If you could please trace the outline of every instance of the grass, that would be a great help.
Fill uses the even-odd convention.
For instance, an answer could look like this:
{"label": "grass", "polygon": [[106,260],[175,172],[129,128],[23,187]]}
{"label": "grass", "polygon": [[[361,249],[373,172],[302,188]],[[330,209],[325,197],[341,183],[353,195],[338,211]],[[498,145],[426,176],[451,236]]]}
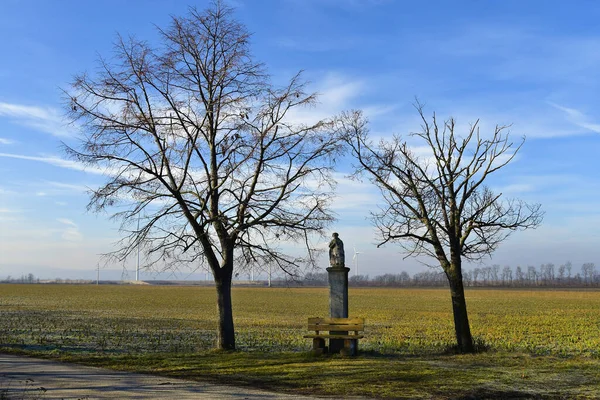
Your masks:
{"label": "grass", "polygon": [[472,355],[452,355],[448,351],[454,343],[449,296],[446,290],[355,289],[350,292],[350,315],[366,317],[366,338],[360,342],[361,356],[354,358],[311,356],[309,341],[302,338],[308,316],[327,316],[327,289],[292,289],[234,288],[233,295],[238,346],[243,352],[216,352],[210,349],[215,340],[216,314],[214,289],[191,287],[164,287],[0,285],[0,351],[41,356],[117,369],[310,394],[404,398],[466,399],[471,398],[600,398],[600,334],[600,292],[491,290],[470,290],[467,299],[474,334],[488,352]]}
{"label": "grass", "polygon": [[583,357],[559,357],[495,352],[471,355],[450,355],[396,356],[367,353],[355,358],[346,358],[337,356],[315,357],[307,353],[216,352],[210,351],[199,354],[96,355],[92,356],[77,354],[56,354],[51,358],[101,367],[161,375],[170,377],[262,388],[278,391],[317,395],[334,395],[339,397],[362,396],[381,398],[415,399],[522,398],[564,399],[570,398],[591,399],[600,398],[600,360]]}

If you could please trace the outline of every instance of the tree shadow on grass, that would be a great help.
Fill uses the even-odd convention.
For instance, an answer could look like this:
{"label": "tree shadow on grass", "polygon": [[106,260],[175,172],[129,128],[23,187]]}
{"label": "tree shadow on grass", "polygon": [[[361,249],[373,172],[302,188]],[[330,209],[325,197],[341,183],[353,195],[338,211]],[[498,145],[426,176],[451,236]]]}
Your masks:
{"label": "tree shadow on grass", "polygon": [[528,392],[509,390],[494,390],[486,388],[481,388],[458,396],[459,397],[451,397],[448,399],[457,400],[509,400],[534,399],[537,400],[553,400],[566,399],[566,397],[550,395],[533,394]]}

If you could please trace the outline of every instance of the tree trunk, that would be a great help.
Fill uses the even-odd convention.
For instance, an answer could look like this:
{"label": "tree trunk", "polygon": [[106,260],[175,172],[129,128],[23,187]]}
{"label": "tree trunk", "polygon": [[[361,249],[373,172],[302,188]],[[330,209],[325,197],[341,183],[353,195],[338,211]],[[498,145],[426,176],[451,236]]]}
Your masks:
{"label": "tree trunk", "polygon": [[455,330],[457,341],[458,349],[460,353],[474,353],[474,347],[468,318],[466,302],[464,292],[464,288],[462,280],[462,274],[455,270],[454,273],[448,275],[451,292]]}
{"label": "tree trunk", "polygon": [[219,276],[215,275],[215,280],[217,292],[217,301],[219,320],[217,344],[217,348],[223,350],[235,350],[235,336],[233,319],[231,295],[231,291],[232,273],[227,271],[222,271]]}

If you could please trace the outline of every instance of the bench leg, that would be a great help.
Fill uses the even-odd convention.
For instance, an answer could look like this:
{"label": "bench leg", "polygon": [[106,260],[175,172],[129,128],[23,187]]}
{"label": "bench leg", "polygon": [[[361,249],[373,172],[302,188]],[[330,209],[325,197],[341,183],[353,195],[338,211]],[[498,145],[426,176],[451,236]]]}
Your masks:
{"label": "bench leg", "polygon": [[313,351],[317,354],[321,354],[326,353],[325,340],[326,339],[320,338],[313,338]]}
{"label": "bench leg", "polygon": [[344,345],[343,349],[339,352],[343,355],[348,356],[356,356],[358,353],[358,339],[344,339]]}
{"label": "bench leg", "polygon": [[349,346],[351,350],[351,355],[353,356],[357,356],[358,352],[358,339],[350,339],[349,342]]}

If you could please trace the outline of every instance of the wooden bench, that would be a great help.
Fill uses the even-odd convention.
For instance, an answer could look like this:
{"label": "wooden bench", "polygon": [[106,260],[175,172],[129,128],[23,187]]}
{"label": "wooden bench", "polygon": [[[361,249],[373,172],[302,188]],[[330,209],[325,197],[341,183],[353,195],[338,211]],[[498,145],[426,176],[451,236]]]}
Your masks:
{"label": "wooden bench", "polygon": [[[304,338],[313,338],[313,349],[315,353],[320,354],[330,352],[339,352],[346,355],[356,355],[358,351],[358,339],[365,337],[358,332],[364,331],[364,318],[323,318],[316,317],[308,319],[308,331],[315,331],[315,334],[309,334],[304,336]],[[325,339],[329,339],[329,347],[325,347]]]}

